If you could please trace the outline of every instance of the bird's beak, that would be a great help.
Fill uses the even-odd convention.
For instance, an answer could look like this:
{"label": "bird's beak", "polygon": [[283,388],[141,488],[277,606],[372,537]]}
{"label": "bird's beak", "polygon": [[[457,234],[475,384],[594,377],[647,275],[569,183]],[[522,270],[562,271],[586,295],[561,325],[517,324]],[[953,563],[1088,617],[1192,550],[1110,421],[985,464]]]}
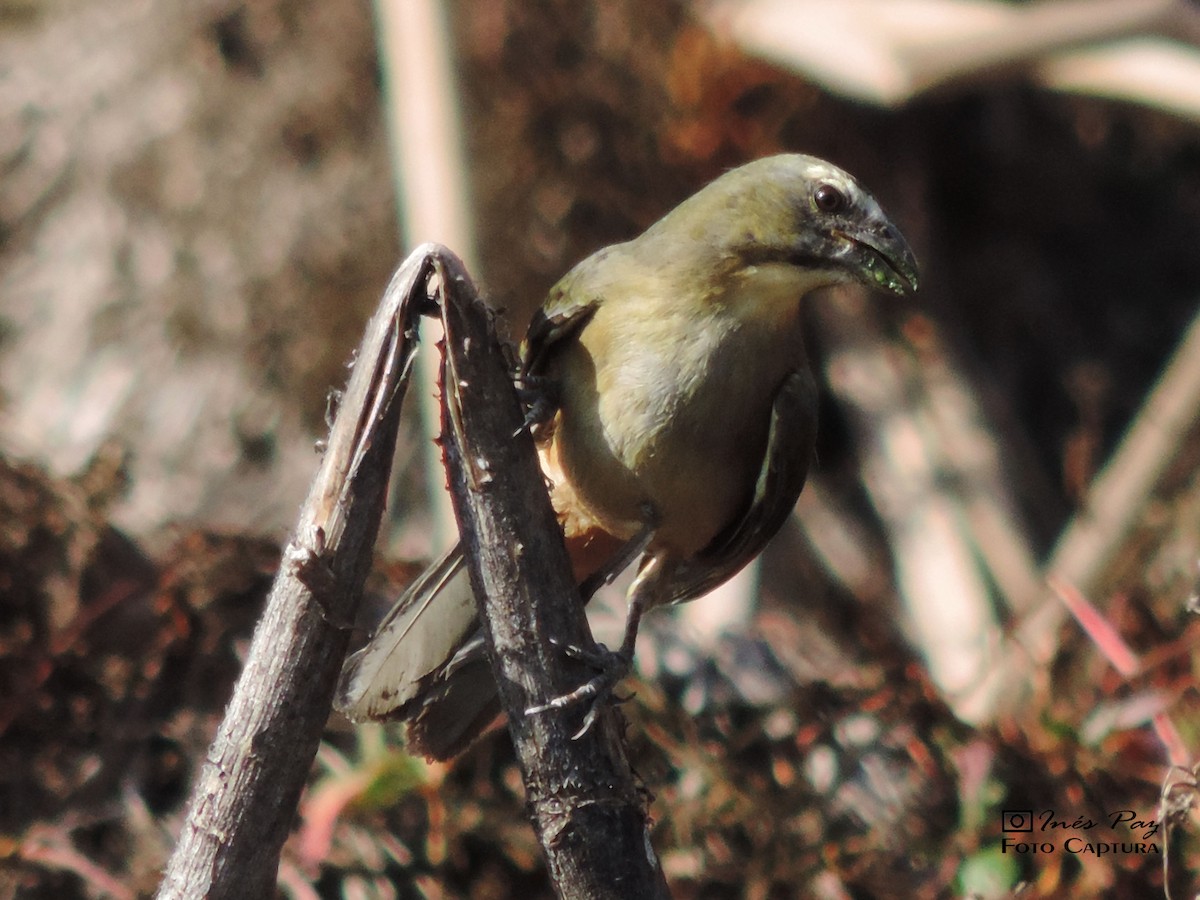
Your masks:
{"label": "bird's beak", "polygon": [[849,246],[848,254],[845,260],[853,273],[865,283],[880,287],[898,295],[914,294],[918,288],[918,266],[915,256],[899,230],[887,220],[883,220],[853,232],[844,231],[839,235],[846,240]]}

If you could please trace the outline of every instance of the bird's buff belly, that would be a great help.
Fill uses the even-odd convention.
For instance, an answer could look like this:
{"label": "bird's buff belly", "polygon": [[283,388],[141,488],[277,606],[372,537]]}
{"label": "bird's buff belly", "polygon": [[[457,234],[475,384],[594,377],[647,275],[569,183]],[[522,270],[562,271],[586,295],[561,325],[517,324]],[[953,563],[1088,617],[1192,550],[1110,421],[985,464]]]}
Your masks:
{"label": "bird's buff belly", "polygon": [[655,545],[684,557],[695,554],[745,510],[762,458],[770,409],[739,408],[733,417],[723,403],[705,403],[702,398],[689,398],[695,410],[677,408],[672,415],[662,415],[630,394],[615,394],[622,402],[602,405],[568,402],[547,454],[556,508],[580,529],[595,525],[624,540],[633,537],[648,523],[656,526]]}

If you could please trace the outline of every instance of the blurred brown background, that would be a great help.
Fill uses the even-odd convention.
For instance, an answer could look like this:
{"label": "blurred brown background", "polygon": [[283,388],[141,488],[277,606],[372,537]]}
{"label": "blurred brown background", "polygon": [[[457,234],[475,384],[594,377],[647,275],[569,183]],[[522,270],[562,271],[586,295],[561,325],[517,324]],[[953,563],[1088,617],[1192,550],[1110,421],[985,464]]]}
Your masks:
{"label": "blurred brown background", "polygon": [[[848,293],[809,304],[810,340],[825,385],[819,465],[798,517],[768,552],[750,605],[727,638],[660,639],[641,651],[644,681],[629,711],[669,876],[678,896],[999,897],[1028,881],[1027,897],[1150,896],[1162,889],[1162,850],[1173,846],[1175,890],[1190,897],[1197,855],[1186,778],[1169,791],[1180,827],[1151,838],[1159,853],[1070,854],[1061,843],[1038,857],[1001,853],[1001,809],[1051,810],[1101,821],[1089,840],[1114,840],[1104,814],[1127,808],[1154,819],[1169,765],[1197,762],[1196,623],[1186,610],[1200,555],[1196,381],[1173,354],[1188,334],[1200,299],[1200,146],[1196,7],[1187,3],[1056,3],[1065,16],[1019,19],[1033,4],[724,3],[455,0],[444,5],[455,81],[399,83],[371,6],[360,2],[0,1],[0,897],[136,897],[152,893],[195,766],[216,724],[282,543],[316,465],[327,400],[395,264],[428,234],[401,235],[385,108],[399,95],[456,97],[477,278],[516,336],[552,281],[593,248],[632,236],[722,169],[777,151],[823,155],[860,177],[909,236],[923,265],[923,291],[914,303]],[[280,882],[288,896],[549,896],[502,736],[450,767],[430,769],[382,750],[376,734],[333,723]],[[433,551],[422,433],[414,413],[401,437],[387,559],[415,559]],[[1047,574],[1084,593],[1140,660],[1120,675],[1102,631],[1080,629],[1045,584]],[[381,562],[373,605],[386,604],[409,567]],[[870,60],[912,79],[872,82]],[[1119,446],[1124,468],[1102,483]],[[1144,443],[1120,445],[1131,425]]]}

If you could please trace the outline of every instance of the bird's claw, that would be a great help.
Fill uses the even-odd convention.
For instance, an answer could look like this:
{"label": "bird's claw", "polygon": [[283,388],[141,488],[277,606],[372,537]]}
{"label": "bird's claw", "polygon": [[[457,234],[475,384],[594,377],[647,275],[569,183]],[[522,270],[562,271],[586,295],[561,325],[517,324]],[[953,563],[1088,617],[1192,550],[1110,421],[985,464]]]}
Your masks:
{"label": "bird's claw", "polygon": [[540,428],[546,425],[552,420],[560,405],[558,385],[554,380],[543,376],[526,375],[520,377],[515,383],[515,387],[525,411],[523,423],[514,436],[524,431],[536,432]]}
{"label": "bird's claw", "polygon": [[526,715],[534,715],[554,709],[561,709],[587,701],[588,708],[580,728],[572,736],[572,740],[578,739],[591,730],[606,702],[626,702],[629,698],[614,697],[614,688],[628,673],[631,667],[631,660],[621,653],[610,650],[602,644],[587,649],[574,645],[558,645],[569,657],[581,661],[598,670],[598,674],[571,691],[553,698],[542,704],[534,705],[525,710]]}

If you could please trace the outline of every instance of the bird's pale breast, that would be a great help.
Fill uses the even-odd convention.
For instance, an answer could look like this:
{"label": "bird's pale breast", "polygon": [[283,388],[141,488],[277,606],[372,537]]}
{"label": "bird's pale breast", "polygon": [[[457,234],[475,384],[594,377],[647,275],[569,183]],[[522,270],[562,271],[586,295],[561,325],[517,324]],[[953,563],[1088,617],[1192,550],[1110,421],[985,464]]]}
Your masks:
{"label": "bird's pale breast", "polygon": [[569,503],[579,505],[606,530],[626,539],[641,529],[648,506],[657,516],[659,530],[654,543],[685,557],[699,550],[746,508],[762,464],[773,395],[787,373],[805,364],[799,331],[797,291],[789,303],[751,309],[746,304],[642,303],[603,304],[562,357],[558,373],[562,395],[561,419],[555,434],[554,454],[573,488]]}

